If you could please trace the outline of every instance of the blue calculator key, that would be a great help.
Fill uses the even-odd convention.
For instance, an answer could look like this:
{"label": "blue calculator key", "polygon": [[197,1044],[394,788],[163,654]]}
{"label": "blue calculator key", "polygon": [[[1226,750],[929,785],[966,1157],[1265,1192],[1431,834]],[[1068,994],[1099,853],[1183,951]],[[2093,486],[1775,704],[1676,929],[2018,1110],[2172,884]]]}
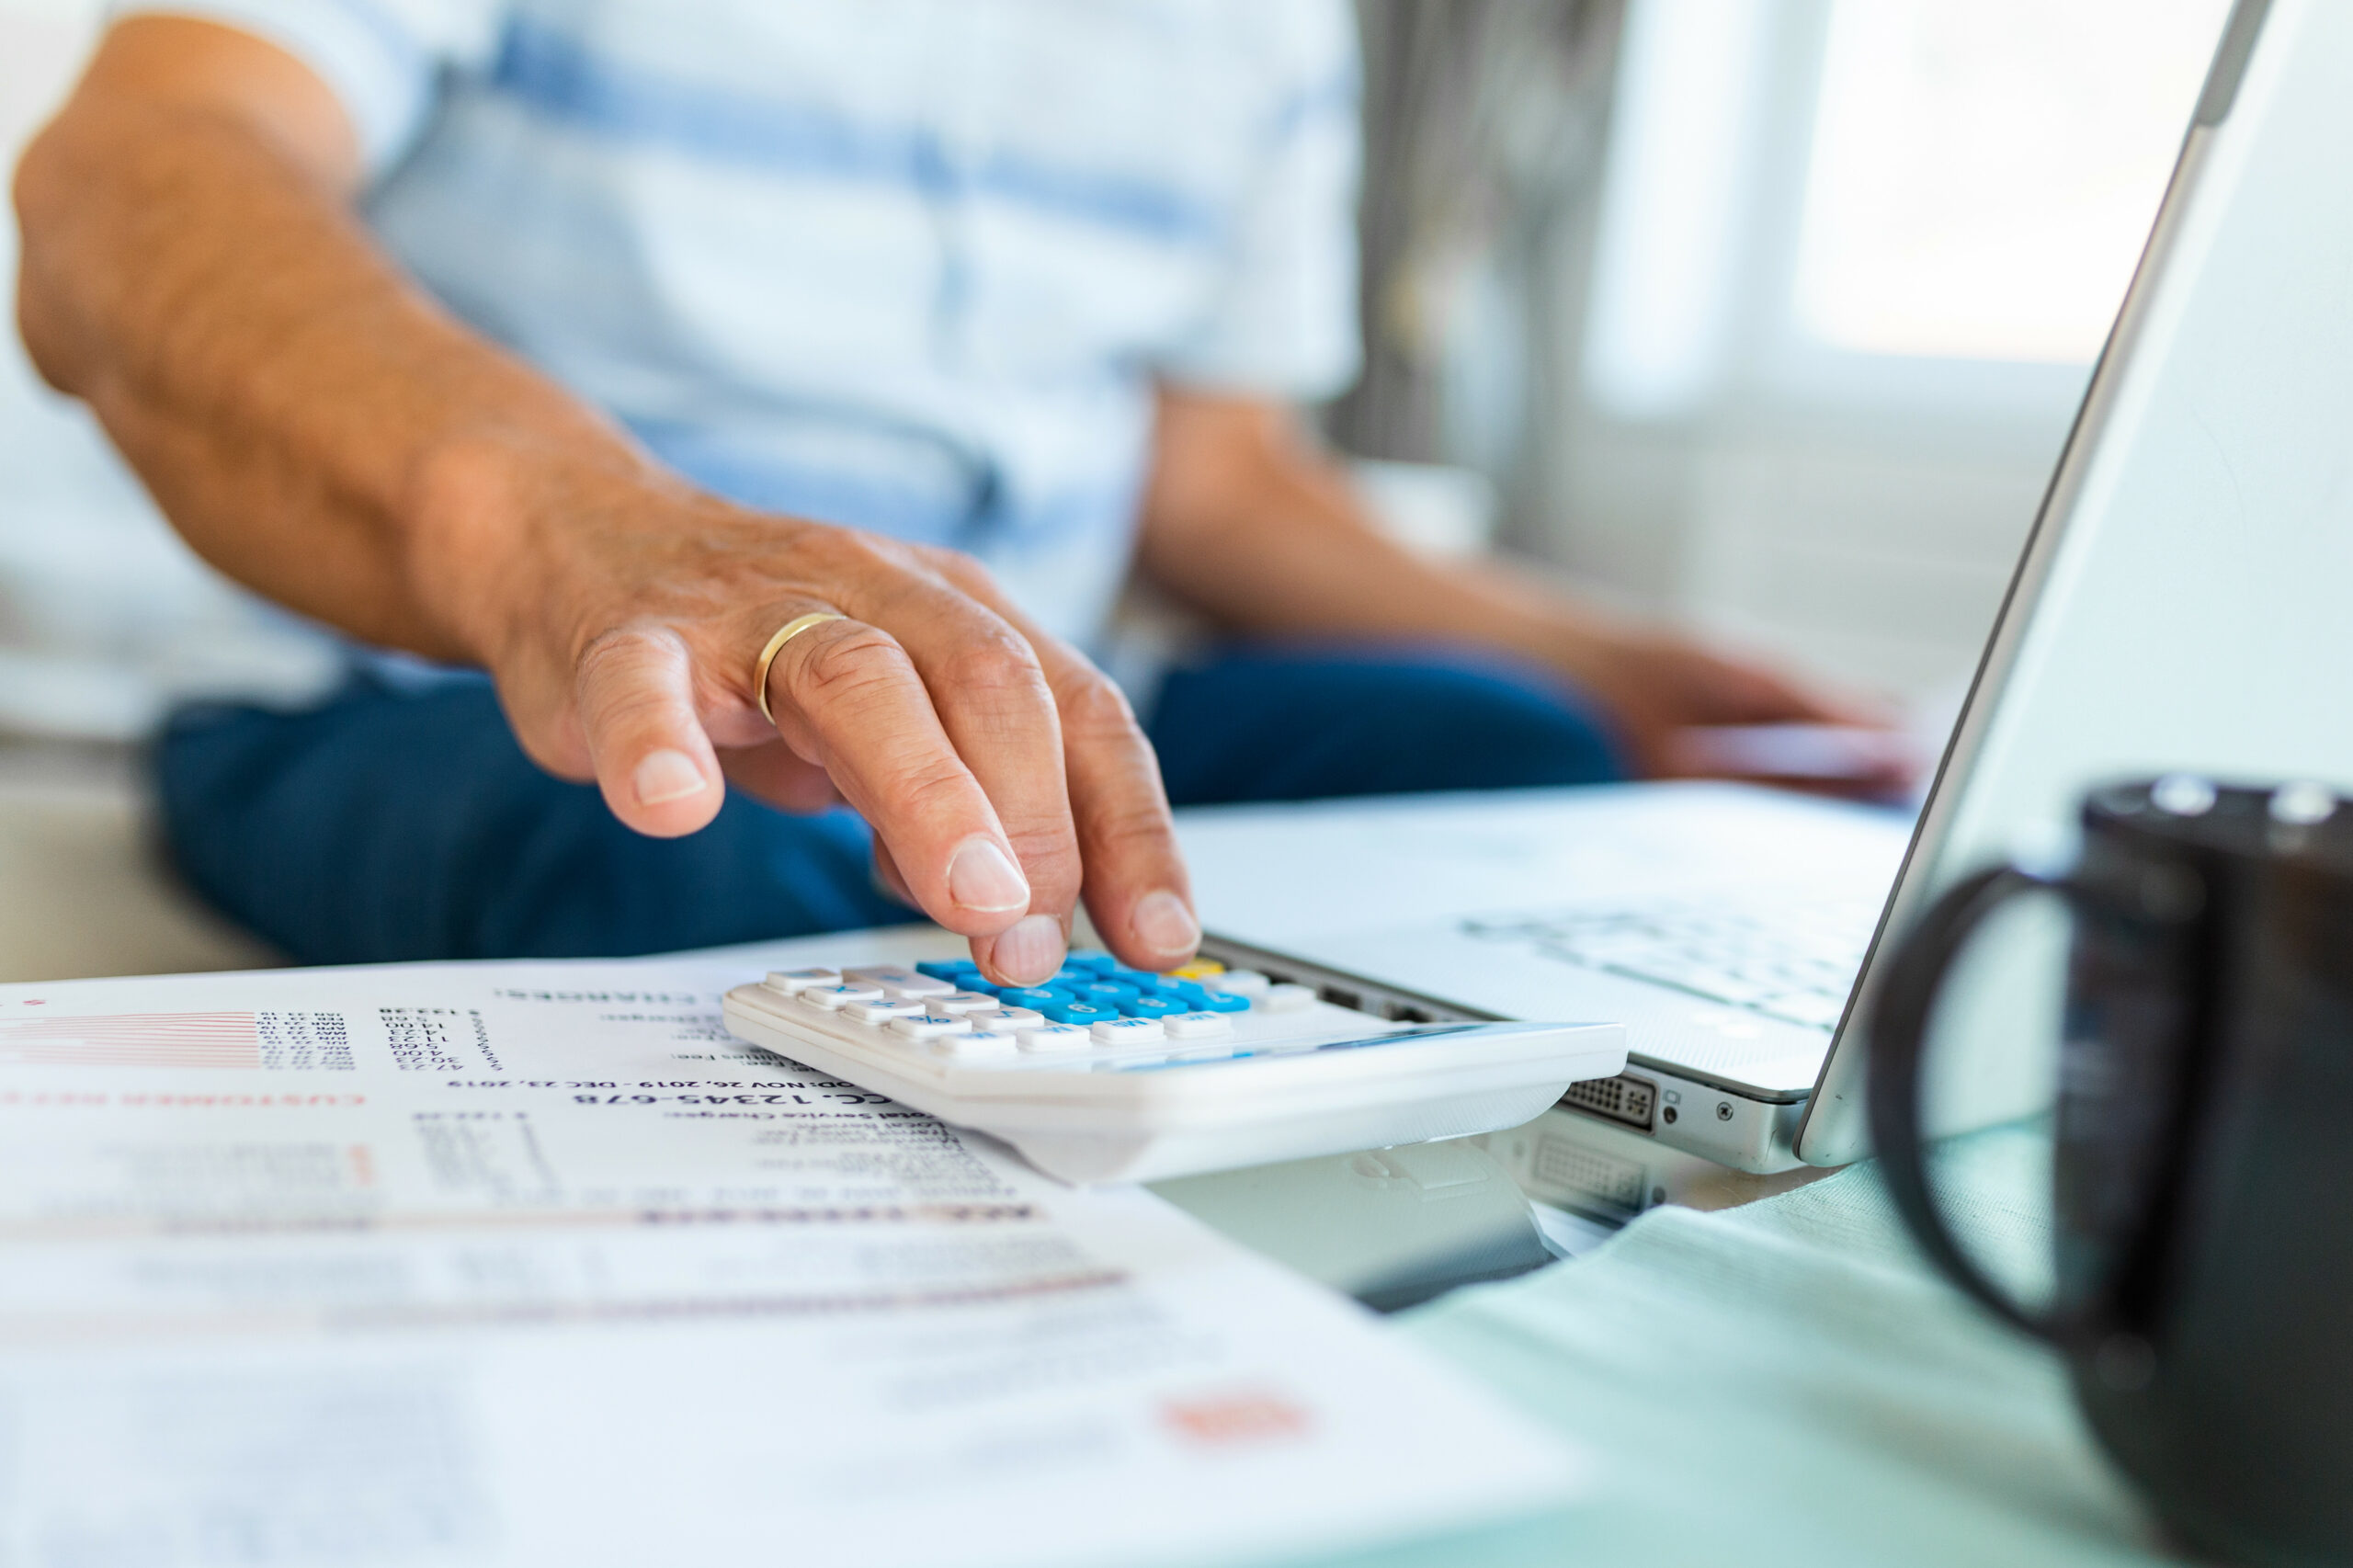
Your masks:
{"label": "blue calculator key", "polygon": [[1232,1013],[1248,1010],[1251,1004],[1246,997],[1216,991],[1209,991],[1204,988],[1206,994],[1199,1002],[1199,1010],[1220,1013]]}
{"label": "blue calculator key", "polygon": [[1011,1006],[1029,1008],[1042,1012],[1051,1005],[1065,1004],[1075,999],[1070,991],[1057,987],[1008,987],[999,989],[996,994],[1000,1001]]}
{"label": "blue calculator key", "polygon": [[1152,994],[1182,1000],[1198,1008],[1205,1006],[1208,999],[1212,994],[1197,981],[1164,977],[1159,979]]}
{"label": "blue calculator key", "polygon": [[1120,1014],[1112,1006],[1089,1003],[1064,996],[1057,996],[1052,1002],[1035,1006],[1037,1010],[1054,1023],[1084,1026],[1118,1017]]}
{"label": "blue calculator key", "polygon": [[1119,1011],[1124,1017],[1139,1018],[1161,1018],[1194,1010],[1185,1001],[1155,995],[1143,995],[1119,1003]]}
{"label": "blue calculator key", "polygon": [[1041,983],[1045,986],[1074,992],[1079,987],[1097,982],[1103,978],[1099,972],[1091,969],[1066,964]]}
{"label": "blue calculator key", "polygon": [[1143,990],[1130,984],[1108,982],[1098,982],[1076,987],[1073,994],[1080,999],[1114,1006],[1144,995]]}
{"label": "blue calculator key", "polygon": [[1140,991],[1147,991],[1163,983],[1164,977],[1155,972],[1116,965],[1107,969],[1101,977],[1107,980],[1133,986]]}
{"label": "blue calculator key", "polygon": [[969,960],[921,960],[914,966],[918,972],[937,979],[954,980],[966,973],[977,975],[981,972],[977,964]]}
{"label": "blue calculator key", "polygon": [[1085,969],[1099,972],[1118,968],[1117,960],[1108,953],[1096,949],[1072,949],[1066,954],[1065,964],[1070,967]]}

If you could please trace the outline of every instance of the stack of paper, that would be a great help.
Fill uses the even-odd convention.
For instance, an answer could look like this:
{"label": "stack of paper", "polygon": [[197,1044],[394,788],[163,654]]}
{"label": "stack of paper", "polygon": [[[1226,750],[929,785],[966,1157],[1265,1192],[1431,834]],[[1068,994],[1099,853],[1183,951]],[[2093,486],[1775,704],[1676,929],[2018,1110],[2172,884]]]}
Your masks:
{"label": "stack of paper", "polygon": [[683,960],[352,969],[0,987],[0,1562],[14,1563],[617,1563],[971,1564],[1239,1560],[1395,1537],[1560,1502],[1584,1476],[1583,1460],[1392,1340],[1358,1310],[1238,1249],[1140,1189],[1072,1191],[1038,1177],[996,1146],[729,1038],[719,995],[770,964],[904,955],[904,939],[849,938]]}

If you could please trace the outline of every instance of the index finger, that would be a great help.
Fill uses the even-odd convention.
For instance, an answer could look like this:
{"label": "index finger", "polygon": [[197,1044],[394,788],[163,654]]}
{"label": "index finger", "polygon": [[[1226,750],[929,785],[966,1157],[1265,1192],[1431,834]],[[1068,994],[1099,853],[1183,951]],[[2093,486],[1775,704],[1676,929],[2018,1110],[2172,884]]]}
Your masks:
{"label": "index finger", "polygon": [[[786,645],[769,669],[769,696],[779,731],[796,752],[824,766],[848,802],[873,826],[918,904],[938,924],[967,937],[990,938],[1019,923],[1031,904],[1031,891],[1006,831],[984,791],[952,746],[915,666],[895,639],[879,627],[843,619],[813,627]],[[1020,953],[996,967],[1006,981],[1031,984],[1053,971],[1061,958],[1059,941],[1041,964]]]}
{"label": "index finger", "polygon": [[995,608],[941,575],[919,570],[893,574],[882,589],[869,588],[876,619],[892,628],[929,693],[933,709],[958,757],[987,795],[1031,891],[1028,917],[1000,934],[974,940],[973,955],[985,971],[1052,972],[1066,953],[1069,925],[1082,889],[1082,865],[1065,772],[1064,742],[1054,697],[1035,648]]}

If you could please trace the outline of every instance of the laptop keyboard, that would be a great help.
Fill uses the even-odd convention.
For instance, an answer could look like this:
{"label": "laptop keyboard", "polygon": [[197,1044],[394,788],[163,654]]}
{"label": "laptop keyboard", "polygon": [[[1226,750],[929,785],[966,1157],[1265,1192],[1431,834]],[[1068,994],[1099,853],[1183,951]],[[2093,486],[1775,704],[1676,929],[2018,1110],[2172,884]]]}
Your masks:
{"label": "laptop keyboard", "polygon": [[1769,915],[1729,909],[1720,903],[1584,909],[1531,917],[1524,915],[1465,921],[1464,930],[1474,937],[1525,944],[1546,957],[1677,989],[1708,1000],[1825,1031],[1838,1023],[1880,913],[1875,903],[1868,906],[1778,907]]}

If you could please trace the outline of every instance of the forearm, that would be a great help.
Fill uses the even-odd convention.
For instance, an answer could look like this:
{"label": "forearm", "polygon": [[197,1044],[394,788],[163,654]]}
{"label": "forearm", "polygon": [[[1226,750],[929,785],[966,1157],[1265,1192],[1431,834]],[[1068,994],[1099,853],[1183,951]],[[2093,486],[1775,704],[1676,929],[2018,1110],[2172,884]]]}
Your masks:
{"label": "forearm", "polygon": [[1164,399],[1160,456],[1146,499],[1140,562],[1155,582],[1194,608],[1238,631],[1427,640],[1486,645],[1573,669],[1586,659],[1593,643],[1589,622],[1554,595],[1523,585],[1486,564],[1438,562],[1412,551],[1375,528],[1339,468],[1304,447],[1275,411],[1203,403],[1180,393]]}
{"label": "forearm", "polygon": [[[372,641],[445,658],[480,660],[485,619],[471,600],[494,572],[494,540],[464,537],[467,510],[447,493],[474,482],[485,450],[542,450],[573,464],[632,466],[630,449],[568,396],[442,315],[382,258],[347,211],[351,160],[281,137],[267,120],[183,95],[123,92],[112,77],[139,68],[137,34],[130,62],[102,57],[74,102],[26,154],[16,188],[23,241],[18,319],[36,364],[56,386],[86,401],[191,545],[223,571],[286,604]],[[202,24],[140,22],[133,28],[200,28]]]}

